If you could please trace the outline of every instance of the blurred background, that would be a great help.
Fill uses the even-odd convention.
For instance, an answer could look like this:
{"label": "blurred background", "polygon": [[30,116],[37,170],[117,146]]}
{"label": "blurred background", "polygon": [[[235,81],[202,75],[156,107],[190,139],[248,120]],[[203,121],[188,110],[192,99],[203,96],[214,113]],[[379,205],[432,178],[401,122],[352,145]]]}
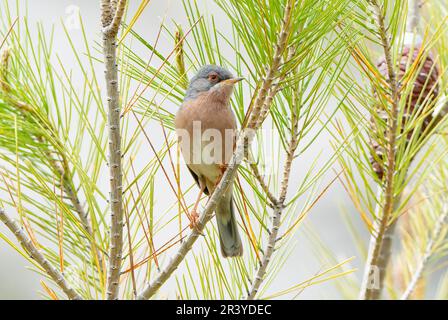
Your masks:
{"label": "blurred background", "polygon": [[[359,271],[349,277],[360,277],[363,266],[363,259],[359,254],[342,215],[346,214],[361,236],[364,243],[368,242],[369,234],[339,182],[335,182],[313,209],[295,235],[295,246],[290,257],[272,286],[272,290],[285,288],[308,278],[329,266],[321,258],[316,247],[314,234],[319,234],[319,240],[332,251],[339,261],[352,257],[356,257],[346,268],[355,268]],[[100,39],[99,1],[83,0],[35,0],[31,1],[19,0],[19,4],[22,9],[21,15],[26,15],[31,25],[36,22],[41,22],[46,30],[54,29],[54,51],[58,53],[67,67],[73,64],[71,52],[60,24],[65,22],[76,47],[81,47],[82,35],[76,19],[78,12],[82,17],[87,31],[88,41],[92,43]],[[13,250],[4,241],[0,241],[0,299],[40,299],[40,276],[26,268],[27,262]],[[152,41],[154,40],[164,15],[167,22],[173,20],[181,24],[187,21],[180,1],[152,0],[135,27],[142,36]],[[330,137],[323,133],[319,138],[321,142],[297,162],[293,171],[291,190],[300,180],[300,162],[311,163],[319,152],[322,158],[330,156],[332,149],[329,144]],[[341,297],[331,281],[308,288],[301,293],[300,297],[305,299],[335,299]],[[158,50],[169,52],[172,48],[172,40],[162,37],[159,41]],[[212,1],[198,1],[202,8],[212,14],[218,12]],[[130,11],[134,13],[139,1],[130,1]],[[323,186],[335,177],[327,174],[322,181]],[[161,290],[170,293],[170,287],[174,284],[169,284]],[[223,26],[220,30],[225,34],[231,32]],[[0,231],[6,232],[5,226],[0,225]],[[215,17],[219,26],[220,20],[219,15]],[[16,1],[10,1],[13,8]],[[159,143],[164,143],[160,134],[160,139]],[[163,202],[163,198],[158,198],[158,202]],[[76,82],[76,70],[73,77]],[[174,298],[169,293],[167,297]],[[102,70],[97,71],[102,74]]]}

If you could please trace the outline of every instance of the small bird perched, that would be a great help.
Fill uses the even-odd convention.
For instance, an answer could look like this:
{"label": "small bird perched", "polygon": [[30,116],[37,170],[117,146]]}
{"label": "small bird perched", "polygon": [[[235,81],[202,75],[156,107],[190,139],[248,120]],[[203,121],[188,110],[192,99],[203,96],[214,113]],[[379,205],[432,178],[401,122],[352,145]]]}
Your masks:
{"label": "small bird perched", "polygon": [[[237,128],[236,119],[230,107],[230,98],[236,83],[242,80],[242,78],[236,78],[228,71],[221,67],[213,65],[206,65],[200,69],[190,82],[183,102],[175,117],[175,125],[182,153],[189,170],[200,188],[200,192],[191,214],[193,226],[198,217],[197,208],[202,193],[208,195],[212,194],[233,154]],[[215,210],[217,222],[222,255],[226,257],[241,256],[243,251],[234,212],[232,193],[232,184],[228,189],[218,203]]]}

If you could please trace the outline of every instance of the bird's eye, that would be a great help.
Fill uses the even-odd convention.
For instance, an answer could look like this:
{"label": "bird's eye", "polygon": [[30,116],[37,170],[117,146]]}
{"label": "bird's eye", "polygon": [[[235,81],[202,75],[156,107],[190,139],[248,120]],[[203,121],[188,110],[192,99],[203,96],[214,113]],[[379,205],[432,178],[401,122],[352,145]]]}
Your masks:
{"label": "bird's eye", "polygon": [[210,74],[209,73],[208,79],[209,77],[209,80],[213,82],[217,82],[218,78],[218,75],[214,73]]}

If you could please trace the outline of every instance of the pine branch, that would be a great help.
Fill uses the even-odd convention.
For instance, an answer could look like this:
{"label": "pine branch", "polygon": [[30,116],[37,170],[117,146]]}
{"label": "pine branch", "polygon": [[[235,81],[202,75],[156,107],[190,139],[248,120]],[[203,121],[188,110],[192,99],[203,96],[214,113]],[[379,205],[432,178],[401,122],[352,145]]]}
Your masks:
{"label": "pine branch", "polygon": [[138,297],[139,300],[145,300],[151,298],[168,279],[184,259],[187,253],[191,250],[194,243],[202,233],[207,223],[212,217],[218,201],[224,194],[228,187],[232,184],[237,172],[238,167],[241,163],[245,155],[255,136],[257,126],[261,112],[265,108],[271,107],[265,104],[270,87],[278,73],[282,55],[286,47],[292,13],[292,0],[290,0],[286,6],[283,20],[283,24],[272,62],[268,69],[267,74],[263,81],[260,89],[257,94],[249,120],[248,128],[242,130],[238,138],[235,151],[219,183],[208,201],[206,206],[200,216],[196,227],[182,244],[179,250],[174,257],[154,281],[146,287]]}
{"label": "pine branch", "polygon": [[[274,207],[271,230],[270,230],[268,242],[264,252],[263,258],[258,269],[253,283],[248,295],[247,299],[252,300],[254,299],[264,279],[265,274],[272,255],[275,250],[275,246],[279,239],[278,237],[278,233],[280,226],[281,216],[285,207],[284,204],[289,184],[289,179],[295,151],[297,147],[298,135],[298,131],[294,130],[292,138],[291,138],[287,152],[287,156],[283,172],[283,178],[281,184],[279,199],[274,199],[273,205]],[[294,121],[293,128],[297,129],[298,119],[293,116]]]}
{"label": "pine branch", "polygon": [[0,89],[6,102],[17,109],[23,117],[36,121],[51,134],[55,142],[48,141],[42,136],[36,136],[35,139],[43,145],[52,145],[56,151],[52,150],[44,150],[45,159],[53,172],[57,177],[56,181],[62,181],[62,190],[66,195],[66,199],[68,199],[79,218],[82,226],[90,238],[91,246],[95,253],[101,270],[103,261],[101,251],[95,246],[95,236],[88,216],[88,212],[82,206],[72,180],[71,175],[71,171],[66,153],[57,151],[64,149],[63,144],[58,138],[56,134],[56,130],[50,121],[38,114],[35,107],[24,102],[16,100],[11,94],[11,87],[8,79],[11,54],[8,48],[2,51],[0,62]]}
{"label": "pine branch", "polygon": [[123,190],[122,181],[122,164],[121,141],[120,116],[121,111],[119,98],[117,60],[117,36],[120,23],[123,16],[126,5],[126,0],[120,0],[117,5],[115,13],[112,10],[112,4],[106,0],[101,1],[101,8],[103,27],[103,49],[105,65],[105,77],[107,90],[108,112],[109,156],[110,184],[110,201],[111,218],[110,237],[109,260],[109,267],[107,281],[107,298],[110,300],[118,299],[119,289],[119,282],[122,259],[123,235],[123,228],[124,224],[123,215],[123,207],[122,194]]}
{"label": "pine branch", "polygon": [[380,282],[377,287],[369,285],[370,275],[377,268],[381,273],[385,272],[386,267],[390,256],[382,252],[382,249],[387,251],[388,247],[383,245],[392,214],[397,200],[394,195],[394,181],[396,156],[395,143],[397,138],[397,134],[399,105],[399,91],[396,74],[394,68],[392,57],[392,50],[390,40],[390,36],[385,25],[385,17],[382,9],[376,0],[371,0],[370,2],[376,10],[378,31],[383,49],[387,67],[388,76],[386,80],[388,84],[392,99],[392,103],[387,128],[387,148],[386,152],[387,160],[387,165],[384,190],[384,204],[383,211],[376,226],[376,235],[371,235],[371,246],[372,250],[369,250],[369,255],[367,259],[360,295],[361,299],[378,299],[380,295],[383,284],[384,275],[380,274]]}
{"label": "pine branch", "polygon": [[400,299],[403,300],[408,300],[414,291],[422,276],[424,271],[428,264],[433,254],[435,247],[440,236],[444,226],[448,223],[448,208],[446,205],[443,209],[444,212],[440,215],[435,224],[434,229],[430,238],[427,244],[423,255],[421,258],[405,291]]}
{"label": "pine branch", "polygon": [[69,286],[64,277],[57,269],[53,267],[50,263],[38,249],[34,245],[19,225],[5,213],[4,209],[0,207],[0,221],[2,221],[15,236],[20,243],[30,255],[30,257],[38,263],[53,280],[62,290],[66,294],[69,299],[76,300],[82,300],[82,298],[74,289]]}
{"label": "pine branch", "polygon": [[[279,79],[278,78],[277,82],[272,85],[269,91],[268,97],[265,102],[265,105],[271,105],[272,102],[274,98],[281,89],[280,83],[281,84],[286,78],[287,74],[283,73]],[[263,106],[258,126],[262,126],[261,125],[267,117],[270,109]],[[296,52],[296,51],[295,47],[290,47],[288,51],[288,53],[287,57],[285,61],[287,62],[291,60],[294,56]]]}
{"label": "pine branch", "polygon": [[418,28],[419,23],[420,19],[420,7],[419,0],[409,0],[408,3],[408,17],[406,29],[409,32],[414,32],[419,29]]}
{"label": "pine branch", "polygon": [[[393,240],[394,239],[397,222],[395,221],[388,226],[383,235],[381,249],[378,258],[378,265],[376,265],[377,269],[375,269],[375,265],[371,268],[365,268],[363,278],[362,288],[361,292],[363,292],[372,285],[372,290],[379,290],[378,295],[375,299],[379,298],[379,296],[381,289],[380,284],[383,284],[386,274],[386,268],[390,259]],[[381,228],[381,220],[376,219],[374,222],[372,229],[372,234],[369,242],[368,257],[367,261],[373,256],[378,244],[375,232]],[[377,198],[378,202],[375,209],[375,218],[380,216],[382,209],[381,202],[383,190],[381,187],[378,187]],[[401,202],[397,199],[395,203],[395,210]],[[373,283],[378,280],[379,278],[379,283]],[[376,275],[380,276],[377,279]]]}
{"label": "pine branch", "polygon": [[270,202],[269,205],[273,207],[276,202],[277,202],[277,198],[274,196],[269,187],[265,181],[259,170],[257,165],[255,163],[251,162],[250,161],[250,166],[253,174],[256,179],[265,193]]}
{"label": "pine branch", "polygon": [[282,26],[277,43],[276,43],[274,56],[270,67],[267,72],[263,82],[260,88],[260,92],[255,100],[253,108],[251,112],[248,124],[248,128],[257,129],[262,125],[262,115],[268,111],[272,102],[274,96],[278,91],[277,89],[271,91],[274,80],[277,76],[283,54],[287,46],[287,42],[290,32],[290,26],[292,15],[294,1],[289,0],[286,5],[284,15],[282,21]]}
{"label": "pine branch", "polygon": [[278,199],[271,200],[273,203],[274,208],[272,220],[272,226],[270,231],[267,245],[264,251],[263,258],[257,271],[251,288],[249,291],[247,299],[252,300],[254,299],[262,283],[272,256],[275,250],[275,246],[279,239],[278,234],[281,221],[281,216],[285,207],[285,201],[289,184],[289,181],[294,155],[298,145],[298,122],[299,120],[295,106],[292,106],[291,127],[291,138],[288,145],[287,154],[284,167],[282,180]]}
{"label": "pine branch", "polygon": [[[391,250],[397,223],[395,221],[385,229],[381,247],[379,254],[379,262],[378,266],[379,278],[378,290],[372,292],[371,297],[372,299],[376,299],[380,298],[383,285],[386,274],[386,269],[391,257]],[[418,0],[409,0],[408,5],[408,18],[406,28],[407,32],[413,33],[417,32],[420,19],[420,5]],[[377,243],[376,238],[372,236],[369,247],[369,257],[374,255]],[[382,221],[375,220],[373,231],[374,230],[381,230]],[[393,212],[399,205],[399,194],[395,200]],[[368,272],[372,272],[366,268],[366,273],[364,276],[365,281],[369,276]],[[381,207],[378,201],[376,212],[380,213]],[[391,78],[389,66],[391,65],[387,62],[388,67],[389,79]],[[368,283],[364,281],[363,286],[363,291],[366,284]],[[389,170],[392,175],[394,170]],[[380,193],[382,188],[380,185],[379,189]],[[388,136],[388,141],[390,141],[390,136]],[[396,119],[396,123],[398,124],[398,119]],[[395,145],[389,144],[390,147]],[[390,86],[390,81],[387,82]],[[383,41],[383,47],[385,47]]]}
{"label": "pine branch", "polygon": [[125,10],[127,2],[127,0],[112,0],[111,7],[111,11],[113,14],[113,18],[111,22],[103,29],[103,33],[108,34],[109,34],[114,37],[116,37],[118,33],[119,27],[121,23]]}

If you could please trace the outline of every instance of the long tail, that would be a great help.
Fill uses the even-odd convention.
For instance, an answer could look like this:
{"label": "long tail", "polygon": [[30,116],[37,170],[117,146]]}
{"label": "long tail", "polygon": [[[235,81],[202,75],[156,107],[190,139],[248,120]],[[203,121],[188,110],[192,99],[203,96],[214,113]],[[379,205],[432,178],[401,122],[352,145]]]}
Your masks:
{"label": "long tail", "polygon": [[238,230],[238,228],[234,213],[234,208],[231,187],[230,189],[219,202],[216,208],[216,215],[222,255],[225,257],[232,257],[241,256],[243,253],[243,249],[241,239]]}

